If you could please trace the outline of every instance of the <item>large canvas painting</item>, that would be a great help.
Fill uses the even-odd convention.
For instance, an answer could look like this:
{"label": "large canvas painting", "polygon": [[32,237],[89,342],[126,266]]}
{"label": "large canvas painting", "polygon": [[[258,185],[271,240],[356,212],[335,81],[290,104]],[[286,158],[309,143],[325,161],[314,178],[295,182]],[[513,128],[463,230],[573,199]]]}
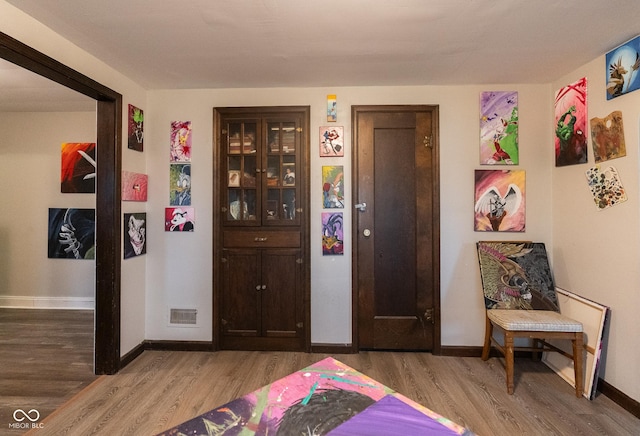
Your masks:
{"label": "large canvas painting", "polygon": [[593,117],[590,121],[592,145],[594,154],[595,162],[598,163],[608,160],[626,156],[626,146],[624,136],[624,131],[622,111],[614,111],[604,118]]}
{"label": "large canvas painting", "polygon": [[191,129],[191,121],[171,121],[170,138],[170,162],[191,162],[191,148],[192,144]]}
{"label": "large canvas painting", "polygon": [[475,179],[474,230],[486,232],[525,232],[525,170],[475,170]]}
{"label": "large canvas painting", "polygon": [[331,435],[335,436],[354,435],[473,435],[469,430],[398,393],[335,359],[329,357],[317,363],[287,376],[246,395],[165,431],[160,435]]}
{"label": "large canvas painting", "polygon": [[[560,288],[556,288],[560,312],[564,315],[583,323],[585,353],[583,366],[584,372],[584,389],[583,396],[591,401],[595,397],[604,337],[604,332],[610,311],[608,307],[587,299],[576,294]],[[545,352],[542,359],[545,363],[570,384],[575,387],[573,361],[560,353]],[[571,345],[567,341],[555,340],[548,340],[551,344],[570,354],[572,353]]]}
{"label": "large canvas painting", "polygon": [[95,259],[95,209],[54,208],[50,208],[48,220],[48,258],[81,259]]}
{"label": "large canvas painting", "polygon": [[344,170],[342,165],[335,166],[322,166],[323,196],[323,208],[344,208]]}
{"label": "large canvas painting", "polygon": [[146,213],[124,213],[124,224],[123,228],[124,232],[124,258],[126,259],[146,254],[147,245],[146,242]]}
{"label": "large canvas painting", "polygon": [[557,167],[587,163],[587,138],[586,134],[587,122],[587,78],[581,79],[558,90],[555,95],[555,102],[554,106],[555,116],[555,159]]}
{"label": "large canvas painting", "polygon": [[636,90],[640,87],[639,68],[640,70],[640,36],[638,36],[607,53],[605,59],[605,63],[607,82],[606,90],[607,100],[615,98]]}
{"label": "large canvas painting", "polygon": [[142,152],[144,147],[144,115],[142,110],[130,104],[128,106],[128,148],[133,150]]}
{"label": "large canvas painting", "polygon": [[486,309],[535,309],[559,311],[558,301],[553,278],[549,264],[544,243],[527,242],[481,241],[477,243],[477,249]]}
{"label": "large canvas painting", "polygon": [[480,163],[488,165],[519,165],[518,133],[518,93],[514,91],[489,91],[480,93]]}
{"label": "large canvas painting", "polygon": [[138,201],[143,202],[147,201],[148,180],[148,176],[144,174],[127,171],[123,171],[122,174],[121,189],[122,201]]}
{"label": "large canvas painting", "polygon": [[344,255],[344,239],[343,216],[343,212],[323,212],[321,216],[322,218],[322,247],[323,255]]}
{"label": "large canvas painting", "polygon": [[95,193],[96,161],[96,143],[62,143],[61,148],[61,193]]}

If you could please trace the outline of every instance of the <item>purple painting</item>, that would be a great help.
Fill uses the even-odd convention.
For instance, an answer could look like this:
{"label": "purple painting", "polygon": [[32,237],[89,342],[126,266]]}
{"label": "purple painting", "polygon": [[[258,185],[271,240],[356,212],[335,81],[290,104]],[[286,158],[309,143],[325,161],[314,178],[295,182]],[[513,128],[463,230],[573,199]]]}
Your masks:
{"label": "purple painting", "polygon": [[344,255],[343,236],[344,232],[343,225],[343,212],[322,212],[322,243],[323,255]]}

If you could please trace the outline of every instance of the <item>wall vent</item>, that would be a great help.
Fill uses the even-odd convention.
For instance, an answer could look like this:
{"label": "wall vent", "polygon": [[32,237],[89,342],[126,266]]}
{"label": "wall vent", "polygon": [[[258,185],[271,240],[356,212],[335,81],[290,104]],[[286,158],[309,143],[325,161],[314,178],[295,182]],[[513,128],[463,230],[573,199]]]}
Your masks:
{"label": "wall vent", "polygon": [[179,309],[171,308],[170,311],[169,325],[185,326],[196,325],[197,323],[197,309]]}

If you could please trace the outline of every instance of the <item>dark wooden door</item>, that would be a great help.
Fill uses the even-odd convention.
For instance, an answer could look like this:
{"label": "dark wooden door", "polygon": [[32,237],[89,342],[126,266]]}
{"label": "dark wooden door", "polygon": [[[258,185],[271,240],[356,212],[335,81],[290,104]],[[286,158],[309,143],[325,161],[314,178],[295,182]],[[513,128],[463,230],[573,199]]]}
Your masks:
{"label": "dark wooden door", "polygon": [[438,108],[434,106],[354,106],[352,110],[353,134],[354,201],[356,205],[353,222],[354,234],[354,304],[357,314],[353,317],[358,347],[363,349],[418,350],[440,350],[439,292],[439,239]]}

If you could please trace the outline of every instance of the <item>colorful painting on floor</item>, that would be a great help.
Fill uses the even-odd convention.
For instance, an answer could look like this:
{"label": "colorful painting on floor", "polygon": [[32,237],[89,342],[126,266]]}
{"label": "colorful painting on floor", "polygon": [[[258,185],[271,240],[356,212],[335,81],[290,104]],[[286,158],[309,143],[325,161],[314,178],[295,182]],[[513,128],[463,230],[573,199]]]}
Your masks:
{"label": "colorful painting on floor", "polygon": [[340,126],[330,127],[332,126],[322,126],[320,129],[320,135],[319,139],[320,147],[320,157],[340,157],[344,156],[344,127]]}
{"label": "colorful painting on floor", "polygon": [[627,196],[626,191],[622,185],[617,171],[614,167],[610,166],[603,169],[598,165],[586,171],[586,176],[591,193],[597,210],[603,210],[627,201]]}
{"label": "colorful painting on floor", "polygon": [[145,174],[127,171],[122,171],[121,191],[122,201],[136,201],[143,202],[147,201],[148,183],[148,176]]}
{"label": "colorful painting on floor", "polygon": [[48,225],[48,258],[81,259],[95,259],[95,209],[53,208],[49,208]]}
{"label": "colorful painting on floor", "polygon": [[178,207],[174,208],[165,208],[165,231],[178,232],[190,232],[194,231],[195,219],[195,215],[194,208],[190,207]]}
{"label": "colorful painting on floor", "polygon": [[142,152],[144,147],[144,115],[142,110],[130,104],[128,106],[128,148],[137,151]]}
{"label": "colorful painting on floor", "polygon": [[398,393],[337,360],[329,357],[246,395],[165,431],[160,435],[220,435],[224,434],[243,435],[372,435],[376,434],[413,435],[473,435],[469,430]]}
{"label": "colorful painting on floor", "polygon": [[61,143],[61,193],[95,193],[96,165],[96,143]]}
{"label": "colorful painting on floor", "polygon": [[587,138],[586,134],[587,122],[587,81],[585,77],[556,91],[554,108],[555,114],[555,160],[556,167],[587,163]]}
{"label": "colorful painting on floor", "polygon": [[191,121],[171,121],[170,140],[170,162],[191,162],[191,148],[192,144],[191,129]]}
{"label": "colorful painting on floor", "polygon": [[603,118],[592,118],[590,121],[592,144],[594,154],[595,162],[598,163],[608,160],[626,156],[626,146],[624,136],[624,131],[622,111],[615,111]]}
{"label": "colorful painting on floor", "polygon": [[607,100],[615,98],[636,90],[640,87],[639,68],[640,70],[640,35],[623,44],[606,54],[605,59],[605,64],[607,81],[606,90]]}
{"label": "colorful painting on floor", "polygon": [[191,205],[191,164],[170,164],[170,193],[169,204],[172,206],[187,206]]}
{"label": "colorful painting on floor", "polygon": [[146,242],[146,213],[124,213],[124,259],[132,258],[141,255],[146,254],[147,245]]}
{"label": "colorful painting on floor", "polygon": [[485,305],[486,309],[535,309],[559,311],[558,299],[544,243],[524,242],[479,241],[477,247]]}
{"label": "colorful painting on floor", "polygon": [[322,247],[323,255],[344,255],[344,239],[343,216],[343,212],[323,212],[321,216],[322,218]]}
{"label": "colorful painting on floor", "polygon": [[525,170],[475,170],[475,203],[474,230],[489,232],[525,232]]}
{"label": "colorful painting on floor", "polygon": [[323,193],[323,208],[344,208],[344,171],[343,166],[339,165],[340,166],[323,166],[322,169]]}
{"label": "colorful painting on floor", "polygon": [[514,91],[489,91],[480,93],[480,163],[484,165],[519,165],[518,133],[518,93]]}

